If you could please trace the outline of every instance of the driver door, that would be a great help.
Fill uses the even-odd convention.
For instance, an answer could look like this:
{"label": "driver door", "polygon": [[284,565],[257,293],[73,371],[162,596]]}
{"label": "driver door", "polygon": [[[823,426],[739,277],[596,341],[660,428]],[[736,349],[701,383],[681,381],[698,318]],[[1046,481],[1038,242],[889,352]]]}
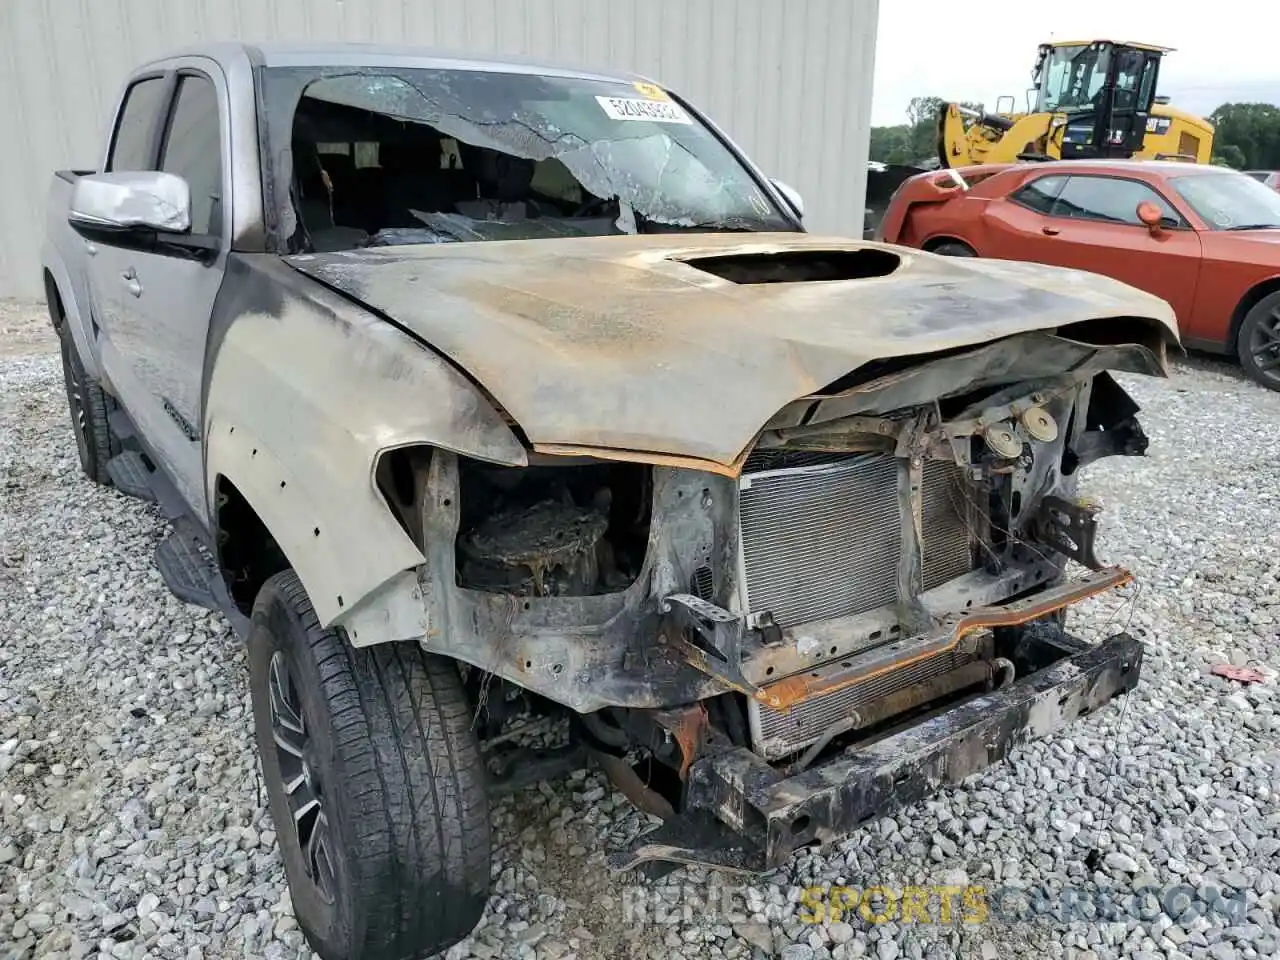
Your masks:
{"label": "driver door", "polygon": [[[1046,262],[1103,274],[1154,294],[1169,302],[1182,323],[1190,317],[1199,277],[1202,253],[1198,234],[1170,202],[1149,185],[1141,181],[1115,176],[1093,175],[1071,175],[1059,193],[1048,216],[1043,218],[1041,248]],[[1155,234],[1137,218],[1137,205],[1148,201],[1160,208],[1165,217],[1161,229]]]}
{"label": "driver door", "polygon": [[[96,242],[90,269],[103,369],[110,386],[137,427],[157,467],[163,469],[198,519],[206,520],[201,436],[201,389],[204,349],[209,320],[225,269],[225,241],[212,257],[181,248],[147,249]],[[113,170],[161,170],[184,177],[191,189],[191,234],[225,239],[229,232],[229,206],[221,200],[230,193],[226,178],[226,92],[221,77],[205,71],[208,62],[191,58],[158,77],[141,79],[130,88],[122,109],[107,167]]]}
{"label": "driver door", "polygon": [[[990,242],[983,250],[984,255],[1070,267],[1109,276],[1168,300],[1182,322],[1187,322],[1193,307],[1202,257],[1200,237],[1175,207],[1151,186],[1143,182],[1118,176],[1049,174],[1031,180],[1005,200],[991,203],[984,214]],[[1165,214],[1164,226],[1156,235],[1136,217],[1137,204],[1146,201],[1156,204]]]}

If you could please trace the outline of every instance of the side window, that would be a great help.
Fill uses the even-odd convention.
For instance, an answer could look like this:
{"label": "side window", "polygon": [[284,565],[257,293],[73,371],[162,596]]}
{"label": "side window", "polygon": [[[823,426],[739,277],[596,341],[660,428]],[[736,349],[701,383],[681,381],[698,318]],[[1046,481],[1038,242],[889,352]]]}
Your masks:
{"label": "side window", "polygon": [[128,88],[118,119],[106,167],[107,171],[142,171],[155,169],[155,137],[166,90],[166,81],[162,76],[139,80]]}
{"label": "side window", "polygon": [[222,226],[221,205],[222,184],[221,141],[217,92],[212,82],[203,76],[184,75],[180,79],[174,106],[161,158],[160,170],[184,177],[190,187],[191,205],[191,230],[193,234],[220,235]]}
{"label": "side window", "polygon": [[1160,208],[1167,226],[1182,226],[1182,219],[1166,200],[1147,185],[1136,181],[1111,177],[1072,176],[1058,197],[1052,212],[1057,216],[1143,226],[1136,213],[1137,204],[1145,201],[1156,204]]}
{"label": "side window", "polygon": [[1034,180],[1026,184],[1014,193],[1011,198],[1016,202],[1035,211],[1045,214],[1049,214],[1055,200],[1067,179],[1063,176],[1045,176]]}

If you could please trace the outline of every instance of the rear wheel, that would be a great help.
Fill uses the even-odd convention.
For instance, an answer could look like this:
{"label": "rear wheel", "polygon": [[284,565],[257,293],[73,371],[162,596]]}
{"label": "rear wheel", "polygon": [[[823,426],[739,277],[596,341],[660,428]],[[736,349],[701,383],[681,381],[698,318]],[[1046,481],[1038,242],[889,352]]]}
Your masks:
{"label": "rear wheel", "polygon": [[1237,339],[1237,350],[1241,364],[1246,373],[1258,383],[1273,390],[1280,390],[1280,290],[1264,297],[1250,309],[1243,322]]}
{"label": "rear wheel", "polygon": [[945,256],[970,257],[976,257],[977,255],[975,250],[964,243],[959,241],[948,241],[939,244],[931,249],[931,252]]}
{"label": "rear wheel", "polygon": [[426,654],[418,644],[407,642],[354,649],[338,631],[322,629],[297,575],[287,570],[268,579],[257,596],[248,644],[257,747],[297,920],[314,950],[326,960],[402,960],[442,951],[469,934],[481,917],[490,890],[490,826],[484,772],[461,681],[454,662]]}
{"label": "rear wheel", "polygon": [[70,416],[82,470],[92,480],[105,486],[111,483],[106,470],[107,461],[120,452],[119,444],[113,436],[108,423],[108,415],[114,404],[97,380],[87,374],[80,359],[75,345],[64,323],[59,330],[60,349]]}

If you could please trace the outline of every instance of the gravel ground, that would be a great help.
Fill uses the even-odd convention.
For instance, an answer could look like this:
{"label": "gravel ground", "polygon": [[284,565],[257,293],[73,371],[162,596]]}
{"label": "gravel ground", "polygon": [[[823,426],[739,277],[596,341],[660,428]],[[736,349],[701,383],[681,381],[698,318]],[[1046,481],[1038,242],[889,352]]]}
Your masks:
{"label": "gravel ground", "polygon": [[[1148,459],[1105,461],[1092,467],[1086,487],[1107,506],[1101,554],[1134,569],[1142,587],[1095,603],[1073,622],[1085,636],[1127,624],[1150,645],[1140,691],[964,785],[872,826],[822,854],[801,853],[784,870],[749,881],[687,868],[655,883],[607,873],[601,851],[630,839],[649,824],[593,772],[530,789],[496,807],[495,895],[480,929],[450,957],[651,958],[1052,957],[1272,957],[1280,950],[1280,721],[1274,665],[1280,662],[1280,397],[1245,382],[1232,368],[1202,361],[1178,366],[1171,382],[1130,380],[1153,442]],[[53,342],[43,329],[43,308],[0,306],[0,941],[15,957],[309,957],[294,921],[252,748],[244,654],[221,619],[171,597],[151,564],[162,526],[152,508],[86,482],[78,469]],[[804,888],[941,885],[986,889],[987,923],[957,900],[947,923],[935,896],[929,916],[874,924],[853,911],[821,924],[802,923]],[[1209,674],[1210,665],[1227,661],[1263,668],[1265,682],[1247,686]],[[1029,914],[1036,892],[1058,912]],[[893,913],[868,900],[866,913]]]}

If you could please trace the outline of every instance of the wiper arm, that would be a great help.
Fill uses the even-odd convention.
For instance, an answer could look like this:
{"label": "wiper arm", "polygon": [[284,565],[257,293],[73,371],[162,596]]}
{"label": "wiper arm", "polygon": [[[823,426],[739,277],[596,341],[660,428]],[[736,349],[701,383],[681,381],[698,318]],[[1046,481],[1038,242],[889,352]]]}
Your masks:
{"label": "wiper arm", "polygon": [[714,230],[724,232],[760,232],[768,228],[748,218],[740,216],[727,216],[721,218],[695,222],[691,224],[672,223],[668,225],[676,228]]}
{"label": "wiper arm", "polygon": [[712,220],[687,224],[673,224],[669,225],[677,229],[700,230],[713,230],[717,232],[760,232],[761,228],[743,223],[734,223],[730,221],[716,221]]}
{"label": "wiper arm", "polygon": [[699,230],[721,232],[760,232],[768,228],[763,226],[755,225],[748,218],[732,216],[718,219],[689,222],[672,222],[637,211],[634,213],[639,233],[662,233]]}
{"label": "wiper arm", "polygon": [[1261,229],[1280,229],[1280,223],[1269,222],[1267,223],[1260,223],[1235,225],[1225,228],[1228,231],[1237,231]]}

